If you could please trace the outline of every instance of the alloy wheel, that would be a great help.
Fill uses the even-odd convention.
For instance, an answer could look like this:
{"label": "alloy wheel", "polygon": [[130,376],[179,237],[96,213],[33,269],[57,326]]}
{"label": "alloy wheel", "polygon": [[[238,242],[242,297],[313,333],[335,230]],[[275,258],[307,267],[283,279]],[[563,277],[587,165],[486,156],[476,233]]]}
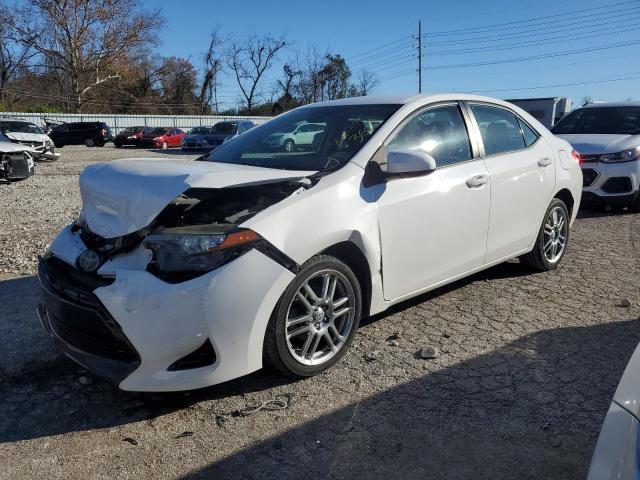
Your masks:
{"label": "alloy wheel", "polygon": [[557,263],[565,251],[568,229],[568,224],[565,211],[559,205],[550,211],[545,222],[543,234],[543,251],[546,259],[551,263]]}
{"label": "alloy wheel", "polygon": [[326,269],[311,274],[300,286],[288,306],[285,327],[286,340],[289,351],[295,360],[305,365],[320,365],[328,361],[342,349],[353,328],[355,313],[355,297],[353,286],[342,273],[332,269]]}

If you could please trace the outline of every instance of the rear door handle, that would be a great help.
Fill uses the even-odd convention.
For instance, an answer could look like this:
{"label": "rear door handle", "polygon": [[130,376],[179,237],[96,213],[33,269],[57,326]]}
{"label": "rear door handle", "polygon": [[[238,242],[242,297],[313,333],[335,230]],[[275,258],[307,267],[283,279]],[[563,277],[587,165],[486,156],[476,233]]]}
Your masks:
{"label": "rear door handle", "polygon": [[481,175],[476,175],[471,177],[467,179],[466,184],[469,188],[477,188],[482,186],[488,183],[489,179],[489,176],[484,174],[479,174]]}
{"label": "rear door handle", "polygon": [[552,162],[551,158],[547,157],[542,157],[544,158],[540,158],[537,162],[540,167],[544,167],[549,166]]}

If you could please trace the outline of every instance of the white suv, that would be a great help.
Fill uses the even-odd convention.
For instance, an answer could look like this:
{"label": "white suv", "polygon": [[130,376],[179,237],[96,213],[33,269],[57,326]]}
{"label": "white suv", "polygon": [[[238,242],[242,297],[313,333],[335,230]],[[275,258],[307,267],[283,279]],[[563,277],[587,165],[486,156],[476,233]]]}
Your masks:
{"label": "white suv", "polygon": [[[526,112],[506,102],[478,96],[453,94],[405,97],[360,97],[304,106],[281,115],[227,143],[195,162],[153,159],[120,160],[88,166],[79,178],[83,204],[80,217],[59,234],[40,261],[39,275],[44,297],[38,311],[43,324],[69,357],[126,390],[184,390],[215,384],[259,370],[265,362],[293,376],[311,376],[340,361],[352,342],[361,318],[381,312],[397,303],[515,257],[540,271],[556,268],[564,256],[581,195],[582,177],[568,143],[557,138]],[[311,124],[324,126],[323,134],[307,150],[275,151],[264,142],[271,135]]]}
{"label": "white suv", "polygon": [[640,102],[626,103],[593,103],[575,110],[563,118],[552,130],[556,135],[572,144],[582,169],[584,180],[583,202],[621,206],[629,206],[640,213]]}
{"label": "white suv", "polygon": [[289,132],[275,132],[265,139],[265,143],[271,147],[276,148],[283,148],[286,152],[291,152],[298,148],[311,146],[315,141],[319,141],[320,137],[326,126],[325,124],[303,122],[297,125]]}

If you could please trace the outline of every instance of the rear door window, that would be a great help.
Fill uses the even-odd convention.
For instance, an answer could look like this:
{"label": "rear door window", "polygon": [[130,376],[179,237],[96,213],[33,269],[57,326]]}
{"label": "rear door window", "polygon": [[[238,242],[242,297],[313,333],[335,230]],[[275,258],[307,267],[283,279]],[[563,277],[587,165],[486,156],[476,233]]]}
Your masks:
{"label": "rear door window", "polygon": [[537,140],[539,138],[539,134],[526,124],[522,119],[518,118],[524,138],[525,143],[526,147],[533,145]]}
{"label": "rear door window", "polygon": [[486,155],[491,155],[520,150],[526,149],[525,141],[521,130],[519,121],[515,114],[508,110],[500,107],[485,105],[472,104],[471,109],[479,126],[483,142]]}

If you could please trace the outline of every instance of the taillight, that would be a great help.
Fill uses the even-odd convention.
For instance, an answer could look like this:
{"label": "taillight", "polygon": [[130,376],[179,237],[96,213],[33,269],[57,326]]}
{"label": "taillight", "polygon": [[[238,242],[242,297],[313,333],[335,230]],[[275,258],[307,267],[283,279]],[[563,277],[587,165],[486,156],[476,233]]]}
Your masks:
{"label": "taillight", "polygon": [[105,129],[101,129],[100,131],[100,135],[105,136],[106,136],[107,132],[107,130]]}
{"label": "taillight", "polygon": [[582,163],[583,158],[582,157],[580,153],[575,150],[572,150],[572,153],[571,153],[573,157],[578,163]]}

